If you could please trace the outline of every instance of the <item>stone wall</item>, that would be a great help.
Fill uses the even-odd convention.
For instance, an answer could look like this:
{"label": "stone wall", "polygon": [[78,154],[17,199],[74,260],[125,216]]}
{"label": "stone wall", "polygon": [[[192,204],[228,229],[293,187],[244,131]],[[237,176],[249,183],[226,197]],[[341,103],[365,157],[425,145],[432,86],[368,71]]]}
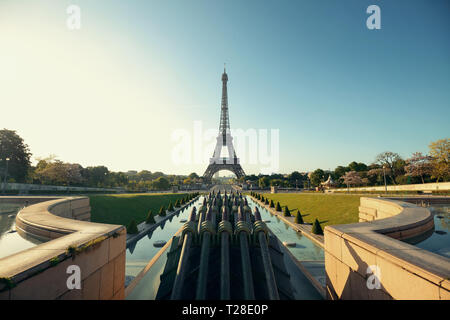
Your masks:
{"label": "stone wall", "polygon": [[[51,240],[42,244],[6,257],[0,260],[0,299],[124,299],[125,255],[126,229],[122,226],[86,222],[90,217],[89,199],[83,196],[75,198],[60,198],[38,203],[22,209],[16,217],[16,228],[18,232]],[[68,266],[79,266],[81,273],[81,289],[68,289],[67,280],[71,275],[68,271]],[[23,200],[36,201],[34,196],[33,199],[23,198]]]}
{"label": "stone wall", "polygon": [[[450,299],[450,259],[419,248],[398,240],[410,238],[434,228],[433,218],[429,210],[405,202],[388,199],[361,198],[360,215],[360,221],[372,221],[354,224],[330,226],[325,227],[325,263],[327,279],[327,299],[338,299]],[[374,274],[378,278],[380,286],[374,286]]]}
{"label": "stone wall", "polygon": [[[387,191],[446,191],[450,190],[450,182],[443,182],[439,183],[429,183],[421,184],[399,185],[391,185],[387,186]],[[329,190],[335,191],[339,191],[346,192],[347,190],[352,191],[376,191],[385,192],[385,186],[373,186],[371,187],[357,187],[346,189],[348,188],[331,189]]]}

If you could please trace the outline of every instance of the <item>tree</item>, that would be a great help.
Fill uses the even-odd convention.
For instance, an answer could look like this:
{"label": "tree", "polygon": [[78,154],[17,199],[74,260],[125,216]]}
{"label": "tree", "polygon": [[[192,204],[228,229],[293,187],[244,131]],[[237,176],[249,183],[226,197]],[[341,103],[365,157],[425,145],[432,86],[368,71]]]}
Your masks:
{"label": "tree", "polygon": [[270,205],[269,206],[270,208],[274,208],[275,207],[274,204],[273,200],[270,200]]}
{"label": "tree", "polygon": [[356,171],[350,171],[340,178],[344,181],[343,182],[348,186],[346,187],[353,186],[357,186],[362,184],[363,182],[361,178]]}
{"label": "tree", "polygon": [[133,218],[127,228],[127,233],[132,234],[137,234],[138,232],[137,224],[136,223],[134,219]]}
{"label": "tree", "polygon": [[65,163],[59,160],[49,160],[51,161],[44,160],[40,160],[36,168],[35,173],[35,178],[44,184],[69,185],[79,185],[82,181],[82,176],[81,174],[82,168],[79,164],[75,164]]}
{"label": "tree", "polygon": [[340,179],[347,171],[351,171],[350,170],[348,167],[338,166],[338,168],[337,166],[332,174],[332,178],[337,182],[338,182],[342,179]]}
{"label": "tree", "polygon": [[154,180],[153,179],[152,186],[157,190],[165,190],[169,189],[170,185],[170,184],[167,178],[161,176]]}
{"label": "tree", "polygon": [[163,217],[166,216],[166,210],[164,206],[161,206],[160,210],[159,211],[159,216]]}
{"label": "tree", "polygon": [[441,139],[434,142],[431,142],[429,146],[430,154],[432,158],[431,162],[432,168],[432,177],[437,179],[437,183],[441,178],[445,181],[449,180],[450,174],[449,160],[450,150],[450,139],[446,138],[445,139]]}
{"label": "tree", "polygon": [[2,174],[1,177],[3,179],[6,172],[6,159],[9,158],[7,173],[8,177],[13,179],[17,182],[25,182],[30,166],[30,160],[31,154],[28,147],[24,142],[24,141],[15,131],[4,129],[0,131],[0,169]]}
{"label": "tree", "polygon": [[190,180],[195,180],[200,178],[197,173],[193,172],[194,173],[189,174],[188,178],[192,179]]}
{"label": "tree", "polygon": [[299,210],[298,210],[295,217],[295,223],[299,224],[303,224],[304,222],[301,214]]}
{"label": "tree", "polygon": [[170,212],[174,211],[174,208],[171,202],[170,202],[168,207],[168,211]]}
{"label": "tree", "polygon": [[349,167],[350,171],[353,171],[359,172],[366,171],[367,169],[367,165],[363,163],[359,163],[354,161],[348,165],[348,169]]}
{"label": "tree", "polygon": [[313,172],[312,172],[310,176],[311,184],[314,186],[319,186],[322,181],[323,183],[324,179],[325,173],[322,169],[318,169]]}
{"label": "tree", "polygon": [[323,230],[317,218],[316,218],[313,224],[311,232],[314,234],[321,235],[323,235]]}
{"label": "tree", "polygon": [[416,177],[420,177],[424,184],[424,175],[430,175],[432,171],[432,166],[430,162],[433,159],[429,156],[424,155],[420,152],[414,152],[411,158],[407,159],[405,168],[406,176]]}
{"label": "tree", "polygon": [[387,171],[386,170],[386,174],[388,174],[393,184],[396,184],[395,179],[395,178],[398,174],[399,169],[400,169],[398,164],[402,160],[399,154],[393,152],[387,151],[382,153],[381,153],[376,156],[375,162],[380,164],[381,166],[385,166],[386,169],[389,169],[389,175]]}
{"label": "tree", "polygon": [[287,205],[284,207],[284,214],[282,214],[286,217],[291,217],[291,215]]}
{"label": "tree", "polygon": [[277,202],[276,209],[276,211],[281,212],[282,210],[279,202]]}
{"label": "tree", "polygon": [[152,224],[156,223],[152,212],[153,211],[149,210],[146,220],[146,224]]}
{"label": "tree", "polygon": [[89,166],[82,170],[82,175],[84,179],[85,179],[89,186],[98,187],[104,187],[109,171],[107,167],[103,166]]}
{"label": "tree", "polygon": [[258,186],[261,188],[265,188],[269,186],[270,182],[270,181],[269,177],[265,176],[258,179]]}

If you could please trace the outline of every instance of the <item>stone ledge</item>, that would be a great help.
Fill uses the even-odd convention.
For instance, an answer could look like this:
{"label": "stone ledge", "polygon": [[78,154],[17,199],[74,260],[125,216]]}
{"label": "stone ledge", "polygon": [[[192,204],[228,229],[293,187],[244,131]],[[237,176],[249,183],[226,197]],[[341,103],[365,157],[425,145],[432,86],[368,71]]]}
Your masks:
{"label": "stone ledge", "polygon": [[[368,299],[444,299],[449,296],[447,286],[450,273],[450,259],[398,240],[412,237],[430,230],[434,227],[433,217],[429,210],[413,204],[391,199],[361,198],[361,204],[360,208],[364,208],[360,219],[364,220],[369,207],[376,210],[378,220],[353,224],[329,226],[325,227],[325,243],[327,279],[327,290],[329,298],[356,299],[367,296]],[[355,288],[358,281],[362,283],[367,279],[366,268],[371,265],[378,266],[381,270],[382,274],[381,278],[382,290],[376,294],[362,285]],[[347,279],[345,287],[339,279]],[[410,291],[406,289],[410,284],[415,287]],[[402,282],[398,279],[409,280]]]}
{"label": "stone ledge", "polygon": [[[54,277],[63,274],[64,278],[68,276],[62,268],[68,263],[78,264],[82,270],[82,280],[92,277],[111,261],[117,264],[119,254],[123,255],[118,273],[114,272],[114,278],[124,278],[124,274],[125,252],[126,235],[124,226],[94,223],[63,218],[56,215],[71,216],[73,209],[89,207],[89,199],[85,197],[53,198],[47,201],[26,207],[19,212],[16,217],[16,224],[21,231],[53,240],[41,244],[31,248],[0,259],[0,277],[9,278],[14,287],[8,289],[4,283],[0,283],[0,298],[12,299],[16,297],[22,299],[57,299],[61,298],[70,299],[83,299],[99,296],[85,290],[81,293],[67,292],[65,281],[54,281]],[[124,280],[122,287],[116,285],[116,298],[123,296]],[[24,201],[29,197],[15,197],[14,201]],[[40,290],[45,290],[46,294],[41,296],[34,294]],[[40,278],[45,279],[47,284],[43,287]],[[56,258],[58,262],[54,265],[49,261]],[[101,290],[94,286],[93,291]],[[86,282],[89,286],[92,282]],[[28,290],[22,290],[25,286]],[[101,297],[109,296],[109,293]]]}

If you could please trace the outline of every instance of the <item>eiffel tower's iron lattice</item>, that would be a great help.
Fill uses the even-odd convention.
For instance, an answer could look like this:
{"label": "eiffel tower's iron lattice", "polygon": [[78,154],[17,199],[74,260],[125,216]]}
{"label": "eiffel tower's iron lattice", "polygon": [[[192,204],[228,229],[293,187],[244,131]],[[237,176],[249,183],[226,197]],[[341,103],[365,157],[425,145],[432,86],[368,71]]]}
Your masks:
{"label": "eiffel tower's iron lattice", "polygon": [[[245,176],[245,174],[236,155],[232,141],[233,139],[231,135],[230,126],[228,106],[227,84],[228,78],[225,68],[222,77],[222,91],[221,112],[219,129],[219,133],[215,149],[212,158],[210,158],[209,164],[203,176],[206,180],[210,180],[215,173],[221,170],[228,170],[234,173],[239,178]],[[223,147],[227,147],[228,153],[228,157],[221,157],[221,151]]]}

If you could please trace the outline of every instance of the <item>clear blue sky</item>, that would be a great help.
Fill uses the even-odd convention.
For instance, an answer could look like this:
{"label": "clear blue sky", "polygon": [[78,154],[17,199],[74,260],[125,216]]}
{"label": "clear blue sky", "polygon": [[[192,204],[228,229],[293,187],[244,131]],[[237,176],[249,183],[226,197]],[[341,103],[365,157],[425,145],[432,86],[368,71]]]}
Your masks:
{"label": "clear blue sky", "polygon": [[[45,23],[46,27],[40,34],[40,46],[67,47],[66,40],[72,43],[71,52],[76,55],[79,51],[84,60],[99,51],[110,59],[106,80],[95,80],[112,97],[122,89],[128,92],[136,90],[136,106],[133,99],[115,109],[96,96],[95,90],[89,91],[91,105],[84,101],[80,112],[99,109],[102,115],[82,125],[83,144],[76,144],[78,122],[69,121],[58,127],[63,132],[57,135],[70,142],[70,147],[51,138],[54,133],[25,125],[23,120],[0,119],[0,126],[18,130],[38,157],[53,153],[64,161],[77,162],[85,166],[104,164],[113,170],[145,169],[170,173],[203,173],[207,165],[197,164],[176,167],[171,162],[171,132],[179,127],[192,131],[193,120],[200,120],[212,128],[218,128],[221,89],[220,76],[226,61],[229,78],[230,121],[233,128],[253,128],[280,129],[280,172],[307,171],[318,168],[329,169],[355,161],[371,163],[378,153],[389,150],[408,158],[415,151],[426,152],[430,141],[450,137],[450,2],[444,0],[424,1],[309,0],[297,1],[240,0],[218,1],[213,0],[103,1],[1,1],[0,18],[10,13],[9,28],[0,32],[13,32],[19,20],[29,24],[23,27],[25,33]],[[73,32],[65,30],[65,8],[70,4],[78,4],[82,11],[82,30]],[[371,3],[381,7],[381,30],[367,30],[366,25],[366,9]],[[99,76],[91,66],[79,67],[78,77],[86,79]],[[46,110],[45,94],[34,106],[43,110],[42,119],[58,116]],[[58,32],[61,39],[48,35],[48,30]],[[246,173],[259,173],[253,168],[248,168]],[[0,99],[0,109],[8,107]],[[109,81],[114,81],[114,87],[109,90]],[[77,47],[78,42],[83,44],[83,49]],[[155,94],[159,98],[149,102]],[[140,97],[149,101],[144,105]],[[89,37],[90,45],[84,40]]]}

